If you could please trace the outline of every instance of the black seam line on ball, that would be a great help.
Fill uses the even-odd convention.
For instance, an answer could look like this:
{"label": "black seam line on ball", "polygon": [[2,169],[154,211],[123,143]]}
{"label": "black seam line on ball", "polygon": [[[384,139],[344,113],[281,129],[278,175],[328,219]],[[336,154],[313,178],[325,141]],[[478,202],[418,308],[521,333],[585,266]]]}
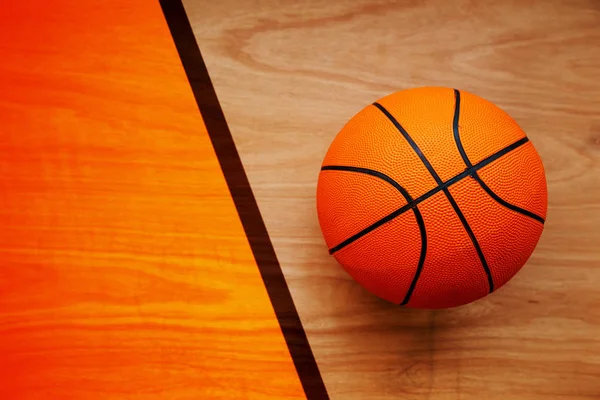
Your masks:
{"label": "black seam line on ball", "polygon": [[[498,195],[488,186],[485,183],[475,171],[472,175],[476,181],[487,193],[490,197],[503,206],[509,209],[533,219],[543,224],[545,223],[544,218],[532,212],[507,202]],[[454,88],[455,102],[455,108],[453,122],[453,132],[456,145],[465,163],[468,168],[473,167],[465,151],[460,137],[459,124],[461,100],[460,91]]]}
{"label": "black seam line on ball", "polygon": [[490,294],[494,289],[494,284],[491,272],[488,265],[482,250],[469,224],[449,190],[447,188],[443,189],[443,190],[464,227],[468,234],[471,240],[478,255],[484,270],[487,276]]}
{"label": "black seam line on ball", "polygon": [[[405,306],[409,301],[422,271],[426,255],[427,247],[427,234],[423,218],[421,213],[416,204],[412,209],[418,224],[421,238],[421,249],[418,264],[414,276],[403,300],[400,304]],[[413,202],[413,199],[405,188],[404,188],[392,178],[385,174],[374,170],[365,168],[348,166],[341,166],[334,165],[330,166],[325,166],[320,169],[323,171],[342,171],[367,174],[381,179],[389,183],[401,193],[408,203]]]}
{"label": "black seam line on ball", "polygon": [[[490,156],[440,185],[429,191],[418,198],[391,213],[335,246],[329,250],[330,254],[334,253],[388,222],[432,196],[455,183],[469,176],[474,172],[482,168],[510,152],[530,141],[525,137],[515,142]],[[326,166],[322,168],[328,168]]]}
{"label": "black seam line on ball", "polygon": [[500,204],[509,209],[533,219],[541,223],[541,224],[545,224],[545,220],[540,216],[532,212],[507,202],[496,194],[492,189],[487,186],[477,173],[473,173],[473,177],[479,184],[487,193],[490,197]]}
{"label": "black seam line on ball", "polygon": [[403,300],[399,305],[405,305],[409,302],[420,276],[423,269],[427,251],[427,234],[425,224],[422,215],[418,209],[419,208],[415,205],[413,209],[419,227],[421,239],[421,249],[418,263],[417,268],[414,275],[410,285]]}
{"label": "black seam line on ball", "polygon": [[455,107],[453,121],[453,133],[455,142],[461,156],[467,167],[468,168],[473,167],[465,151],[460,138],[459,127],[460,109],[460,105],[461,101],[460,92],[456,89],[454,89],[455,101]]}
{"label": "black seam line on ball", "polygon": [[378,171],[366,168],[349,166],[344,166],[333,165],[329,166],[324,166],[320,169],[323,171],[328,170],[344,171],[360,173],[370,175],[376,177],[385,181],[392,185],[396,189],[401,193],[408,203],[413,201],[413,199],[405,188],[404,188],[392,178],[385,174]]}
{"label": "black seam line on ball", "polygon": [[[477,253],[488,280],[489,290],[490,294],[493,291],[494,283],[492,275],[484,255],[475,235],[455,200],[448,189],[444,189],[444,192],[451,204],[469,236]],[[459,125],[461,100],[460,91],[454,88],[455,105],[452,125],[454,140],[460,154],[465,164],[467,169],[472,167],[472,164],[469,159],[463,146],[460,136]],[[482,183],[478,176],[477,172],[473,171],[471,175],[476,181]]]}
{"label": "black seam line on ball", "polygon": [[416,143],[404,128],[400,124],[394,117],[391,113],[380,104],[376,102],[372,104],[377,107],[393,124],[402,135],[412,148],[418,156],[430,173],[435,180],[438,185],[442,185],[443,182],[429,161],[425,156],[421,150]]}

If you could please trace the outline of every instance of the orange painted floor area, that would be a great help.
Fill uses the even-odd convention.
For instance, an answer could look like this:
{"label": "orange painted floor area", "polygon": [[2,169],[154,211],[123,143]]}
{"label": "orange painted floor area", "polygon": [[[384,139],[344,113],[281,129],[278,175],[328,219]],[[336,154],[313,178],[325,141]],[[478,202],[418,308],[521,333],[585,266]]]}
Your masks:
{"label": "orange painted floor area", "polygon": [[0,150],[0,399],[103,399],[304,398],[302,388],[171,37],[158,2],[130,1],[76,2],[31,0],[6,4],[0,13],[0,118],[2,130]]}

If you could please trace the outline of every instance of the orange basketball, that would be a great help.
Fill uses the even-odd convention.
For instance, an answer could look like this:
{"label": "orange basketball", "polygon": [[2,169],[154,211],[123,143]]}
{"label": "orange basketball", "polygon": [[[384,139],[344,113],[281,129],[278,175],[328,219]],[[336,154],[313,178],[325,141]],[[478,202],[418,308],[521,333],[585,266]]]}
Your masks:
{"label": "orange basketball", "polygon": [[437,309],[462,305],[483,297],[502,286],[516,274],[530,257],[542,233],[547,209],[547,189],[543,165],[537,152],[523,131],[511,117],[492,103],[467,92],[438,87],[410,89],[392,94],[365,108],[350,120],[333,141],[325,157],[319,177],[317,192],[317,208],[320,225],[329,251],[354,279],[375,295],[395,303],[417,308]]}

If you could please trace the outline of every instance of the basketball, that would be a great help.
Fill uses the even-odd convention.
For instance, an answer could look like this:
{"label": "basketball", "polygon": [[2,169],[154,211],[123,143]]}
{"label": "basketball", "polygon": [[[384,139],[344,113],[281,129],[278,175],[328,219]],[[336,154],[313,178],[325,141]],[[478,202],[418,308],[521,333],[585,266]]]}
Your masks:
{"label": "basketball", "polygon": [[543,230],[547,208],[547,189],[543,164],[532,143],[514,120],[500,108],[476,95],[450,88],[430,87],[405,90],[389,95],[366,107],[351,119],[332,142],[322,164],[317,187],[317,210],[320,226],[329,251],[353,279],[375,295],[394,303],[416,308],[435,309],[455,307],[475,301],[502,287],[520,270],[534,251]]}

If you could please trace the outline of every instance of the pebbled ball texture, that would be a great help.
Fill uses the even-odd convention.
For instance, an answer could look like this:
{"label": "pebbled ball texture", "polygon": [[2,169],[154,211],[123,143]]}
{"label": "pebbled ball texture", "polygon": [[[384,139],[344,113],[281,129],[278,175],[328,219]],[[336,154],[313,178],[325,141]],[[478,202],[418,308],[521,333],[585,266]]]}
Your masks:
{"label": "pebbled ball texture", "polygon": [[547,210],[547,190],[543,164],[533,145],[515,121],[497,106],[473,94],[448,88],[429,87],[411,89],[392,94],[365,108],[350,120],[333,141],[324,159],[317,186],[317,211],[324,238],[330,252],[353,278],[372,293],[391,302],[417,308],[437,309],[459,306],[476,300],[501,287],[517,273],[530,257],[542,233]]}

